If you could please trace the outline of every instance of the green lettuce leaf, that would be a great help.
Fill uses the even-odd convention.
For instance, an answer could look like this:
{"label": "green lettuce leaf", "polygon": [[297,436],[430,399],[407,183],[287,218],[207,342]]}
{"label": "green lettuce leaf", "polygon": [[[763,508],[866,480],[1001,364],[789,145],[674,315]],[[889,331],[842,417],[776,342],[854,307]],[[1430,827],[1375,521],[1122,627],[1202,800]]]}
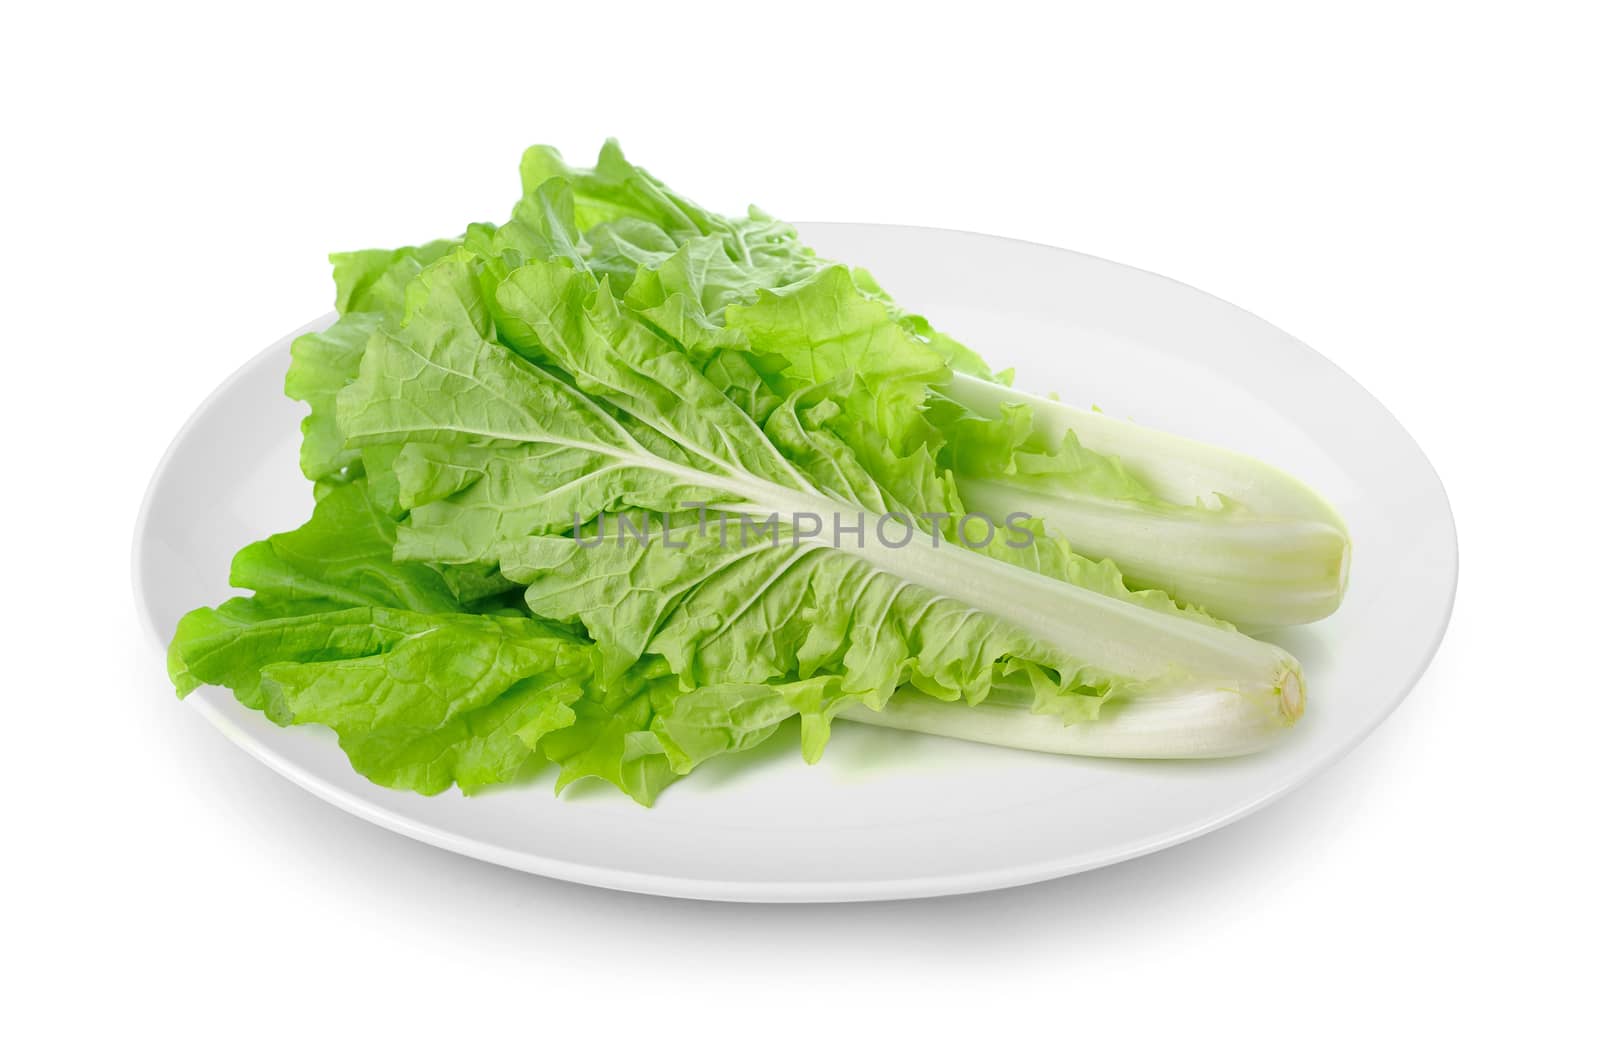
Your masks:
{"label": "green lettuce leaf", "polygon": [[374,606],[307,612],[237,598],[213,610],[196,610],[181,621],[173,645],[172,676],[183,692],[202,681],[228,686],[245,705],[257,707],[279,724],[315,723],[332,727],[356,771],[381,785],[434,794],[456,783],[466,792],[513,780],[529,764],[543,729],[576,721],[571,706],[582,698],[592,670],[589,646],[540,622],[523,617],[411,612]]}
{"label": "green lettuce leaf", "polygon": [[529,586],[525,598],[531,610],[553,619],[582,622],[610,667],[630,667],[646,654],[662,656],[688,693],[700,688],[811,680],[818,699],[833,702],[804,727],[807,757],[820,756],[832,711],[858,702],[880,709],[901,686],[909,684],[938,699],[981,704],[998,679],[1015,676],[1034,687],[1036,708],[1070,722],[1093,718],[1117,679],[1078,663],[1004,619],[907,581],[843,549],[802,542],[785,526],[774,530],[700,528],[694,515],[675,520],[650,519],[642,542],[625,533],[587,538],[531,537],[501,547],[502,571]]}
{"label": "green lettuce leaf", "polygon": [[370,497],[363,479],[325,493],[306,526],[245,547],[235,559],[231,581],[256,593],[186,614],[169,649],[169,674],[182,695],[205,683],[226,686],[242,702],[281,724],[320,724],[334,729],[355,770],[381,785],[434,794],[456,784],[465,792],[517,780],[536,767],[540,755],[559,763],[558,790],[583,777],[602,777],[647,806],[673,777],[662,746],[648,739],[656,699],[679,689],[665,668],[642,665],[604,682],[599,678],[596,647],[579,635],[501,602],[504,578],[469,611],[447,568],[392,560],[396,524]]}

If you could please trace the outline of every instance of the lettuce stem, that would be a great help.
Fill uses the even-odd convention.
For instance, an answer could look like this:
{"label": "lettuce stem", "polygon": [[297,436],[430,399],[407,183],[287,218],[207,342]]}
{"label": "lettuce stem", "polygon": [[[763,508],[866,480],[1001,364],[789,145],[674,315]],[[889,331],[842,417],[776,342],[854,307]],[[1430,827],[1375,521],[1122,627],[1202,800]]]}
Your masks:
{"label": "lettuce stem", "polygon": [[1085,556],[1111,559],[1138,585],[1158,588],[1230,621],[1258,629],[1307,623],[1333,613],[1346,589],[1350,552],[1349,534],[1337,513],[1312,489],[1285,472],[1247,456],[957,373],[942,392],[975,414],[995,417],[1008,405],[1022,404],[1031,410],[1034,440],[1046,448],[1057,449],[1070,431],[1085,448],[1116,459],[1155,496],[1154,501],[1119,500],[1073,490],[1061,484],[1003,476],[958,475],[957,485],[970,508],[999,518],[1018,510],[1037,517]]}

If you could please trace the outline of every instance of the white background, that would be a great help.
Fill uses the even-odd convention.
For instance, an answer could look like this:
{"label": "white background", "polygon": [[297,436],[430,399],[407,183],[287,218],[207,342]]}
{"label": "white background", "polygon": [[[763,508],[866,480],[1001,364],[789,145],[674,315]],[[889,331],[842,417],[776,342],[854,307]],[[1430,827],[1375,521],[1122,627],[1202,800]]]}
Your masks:
{"label": "white background", "polygon": [[[1593,504],[1600,261],[1597,35],[1581,4],[1098,5],[1051,14],[994,4],[876,14],[865,4],[657,4],[633,12],[613,3],[264,8],[33,5],[0,29],[4,320],[6,836],[1,1030],[23,1030],[27,1047],[151,1032],[168,1045],[395,1046],[730,1044],[1205,1042],[1288,1045],[1457,1038],[1562,1043],[1594,1028],[1596,636]],[[785,218],[878,221],[964,228],[1058,244],[1177,277],[1258,313],[1328,354],[1392,409],[1432,458],[1454,501],[1463,556],[1457,615],[1434,666],[1395,717],[1333,771],[1256,817],[1163,854],[1050,884],[959,899],[837,908],[725,906],[630,897],[512,874],[418,845],[334,811],[255,764],[170,695],[160,657],[136,621],[126,571],[131,524],[150,469],[191,407],[252,352],[328,307],[327,250],[419,240],[507,209],[521,147],[543,140],[585,159],[609,133],[661,176],[715,207],[756,201]]]}

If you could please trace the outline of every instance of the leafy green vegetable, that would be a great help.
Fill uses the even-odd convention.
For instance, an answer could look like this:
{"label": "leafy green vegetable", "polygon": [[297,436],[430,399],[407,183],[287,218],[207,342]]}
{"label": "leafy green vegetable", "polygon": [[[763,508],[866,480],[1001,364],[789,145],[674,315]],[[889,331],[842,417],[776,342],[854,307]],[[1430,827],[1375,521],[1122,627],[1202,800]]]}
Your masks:
{"label": "leafy green vegetable", "polygon": [[[788,227],[754,210],[736,219],[712,213],[670,190],[607,143],[594,169],[573,168],[544,146],[523,156],[521,198],[506,224],[473,223],[459,238],[333,256],[340,320],[295,344],[285,391],[308,404],[300,461],[319,498],[308,524],[243,549],[231,582],[254,593],[184,617],[169,651],[179,693],[213,682],[279,722],[329,725],[359,772],[382,784],[428,792],[515,782],[544,761],[558,765],[557,787],[599,776],[644,804],[703,761],[758,745],[788,719],[799,719],[805,758],[819,759],[835,717],[858,718],[1027,747],[1110,755],[1224,755],[1261,748],[1299,715],[1303,684],[1294,658],[1159,590],[1130,588],[1116,565],[1074,551],[1088,506],[1159,523],[1203,522],[1187,558],[1203,564],[1219,512],[1173,506],[1171,481],[1131,456],[1106,455],[1080,422],[1008,391],[972,351],[897,305],[869,275],[818,259]],[[1141,583],[1183,582],[1180,598],[1204,601],[1177,564],[1126,544]],[[1050,503],[1043,523],[1001,510],[1013,490]],[[1085,527],[1090,552],[1106,537]]]}
{"label": "leafy green vegetable", "polygon": [[[560,763],[562,785],[582,776],[601,776],[646,804],[672,778],[658,747],[654,762],[618,755],[618,741],[648,723],[648,665],[613,684],[598,680],[594,647],[573,633],[502,603],[481,600],[473,613],[457,598],[448,573],[430,565],[394,561],[395,522],[369,498],[364,481],[359,481],[330,490],[318,503],[312,519],[300,528],[245,547],[235,558],[231,581],[255,594],[188,613],[178,626],[169,655],[169,673],[182,694],[208,682],[230,687],[240,701],[282,724],[316,723],[332,727],[357,771],[383,785],[433,794],[457,783],[466,792],[516,779],[529,768],[542,741],[550,741],[544,753]],[[654,678],[672,684],[658,665]]]}

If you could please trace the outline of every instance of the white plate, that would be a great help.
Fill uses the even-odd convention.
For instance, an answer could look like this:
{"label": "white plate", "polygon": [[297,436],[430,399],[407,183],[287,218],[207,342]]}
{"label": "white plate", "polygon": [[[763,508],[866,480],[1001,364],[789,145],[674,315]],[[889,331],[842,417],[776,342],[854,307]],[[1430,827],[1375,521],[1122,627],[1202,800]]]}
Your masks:
{"label": "white plate", "polygon": [[[824,761],[810,768],[800,760],[796,735],[783,733],[753,754],[712,763],[667,791],[650,811],[603,787],[576,786],[557,800],[547,782],[466,799],[453,792],[431,799],[376,787],[352,771],[330,735],[312,728],[280,729],[218,689],[202,689],[188,701],[251,755],[324,799],[375,823],[437,846],[533,873],[625,890],[710,899],[805,901],[902,898],[976,891],[1052,878],[1144,854],[1213,830],[1282,796],[1350,750],[1401,702],[1439,645],[1452,605],[1458,562],[1454,526],[1443,488],[1421,451],[1386,409],[1329,361],[1259,318],[1184,285],[1118,264],[1044,246],[960,232],[852,224],[803,224],[802,233],[823,255],[866,266],[900,299],[998,364],[1015,364],[1018,386],[1258,455],[1308,480],[1344,513],[1353,536],[1354,562],[1348,599],[1334,618],[1274,636],[1303,661],[1309,692],[1308,713],[1281,747],[1246,759],[1180,763],[1092,760],[1036,755],[839,722]],[[135,588],[147,622],[162,646],[184,611],[223,599],[230,556],[246,542],[300,524],[311,507],[310,487],[295,468],[301,406],[281,394],[290,336],[253,358],[207,399],[178,435],[152,480],[135,537]]]}

